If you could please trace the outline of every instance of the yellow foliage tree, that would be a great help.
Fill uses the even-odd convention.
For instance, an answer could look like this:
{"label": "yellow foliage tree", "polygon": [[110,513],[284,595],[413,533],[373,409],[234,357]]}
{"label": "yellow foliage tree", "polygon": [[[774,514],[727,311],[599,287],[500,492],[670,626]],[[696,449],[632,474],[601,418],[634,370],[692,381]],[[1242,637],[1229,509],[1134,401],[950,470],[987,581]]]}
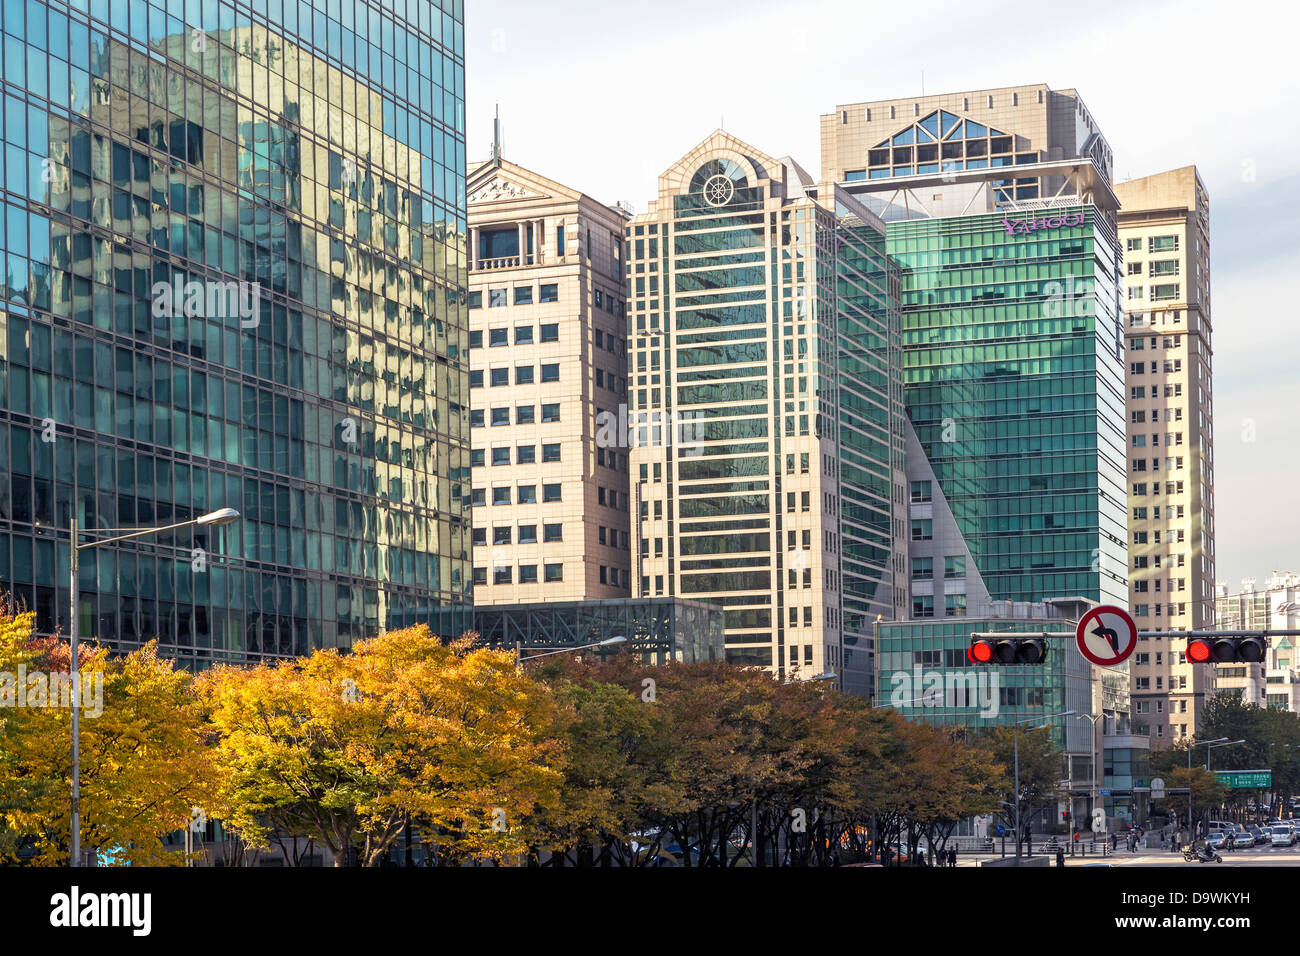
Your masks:
{"label": "yellow foliage tree", "polygon": [[407,824],[418,825],[446,861],[474,854],[499,858],[524,848],[534,835],[536,814],[557,802],[563,753],[552,734],[553,706],[546,689],[517,671],[512,655],[472,647],[469,638],[448,646],[422,625],[361,642],[347,655],[324,649],[305,659],[248,669],[223,668],[203,676],[221,776],[216,814],[251,845],[265,847],[276,830],[320,839],[341,866],[354,848],[362,865],[378,865]]}
{"label": "yellow foliage tree", "polygon": [[[101,646],[82,647],[81,788],[81,844],[111,855],[113,862],[136,865],[179,865],[183,857],[163,844],[165,836],[188,825],[192,807],[207,803],[213,778],[207,752],[200,742],[201,712],[192,692],[192,677],[158,656],[152,643],[128,655],[112,657]],[[71,718],[67,698],[59,702],[56,688],[69,677],[69,646],[55,641],[32,641],[33,615],[0,616],[0,673],[6,676],[0,695],[25,695],[25,705],[0,707],[0,820],[7,837],[0,845],[2,858],[44,865],[67,865],[71,838]],[[27,677],[19,682],[20,664]],[[34,700],[32,690],[44,689]]]}

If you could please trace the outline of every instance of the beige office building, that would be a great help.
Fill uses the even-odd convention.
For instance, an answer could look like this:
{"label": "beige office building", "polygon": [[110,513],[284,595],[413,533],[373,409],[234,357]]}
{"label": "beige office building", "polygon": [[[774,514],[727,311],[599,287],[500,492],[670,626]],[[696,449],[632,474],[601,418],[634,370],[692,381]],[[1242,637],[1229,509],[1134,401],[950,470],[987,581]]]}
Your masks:
{"label": "beige office building", "polygon": [[474,602],[483,605],[623,599],[630,595],[628,471],[627,448],[603,447],[597,440],[597,416],[606,411],[616,414],[626,402],[626,303],[623,280],[625,212],[499,157],[471,167],[468,174],[470,334]]}
{"label": "beige office building", "polygon": [[[1213,370],[1208,195],[1195,168],[1191,166],[1115,185],[1121,205],[1119,231],[1125,259],[1129,480],[1130,609],[1141,631],[1209,629],[1215,625]],[[1185,640],[1156,637],[1142,640],[1132,663],[1134,722],[1149,728],[1153,746],[1159,747],[1197,733],[1197,719],[1214,684],[1213,664],[1193,665],[1185,662]]]}

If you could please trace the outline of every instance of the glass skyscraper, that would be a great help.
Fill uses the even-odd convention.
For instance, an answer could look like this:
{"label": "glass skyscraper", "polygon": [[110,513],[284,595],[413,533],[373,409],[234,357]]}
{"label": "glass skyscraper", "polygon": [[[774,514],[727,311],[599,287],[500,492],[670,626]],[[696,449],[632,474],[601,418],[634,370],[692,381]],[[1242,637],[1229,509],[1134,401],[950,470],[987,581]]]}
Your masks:
{"label": "glass skyscraper", "polygon": [[0,308],[0,585],[37,613],[39,632],[67,631],[68,527],[74,514],[84,531],[170,525],[225,506],[243,513],[238,524],[87,551],[80,562],[80,633],[125,649],[157,637],[164,652],[194,663],[249,655],[297,655],[319,646],[345,646],[382,628],[426,621],[449,634],[469,625],[464,102],[462,0],[257,0],[253,3],[123,0],[3,0],[3,293]]}
{"label": "glass skyscraper", "polygon": [[1036,601],[1069,595],[1122,605],[1127,601],[1125,402],[1118,299],[1118,249],[1113,222],[1089,204],[1061,204],[1039,211],[896,221],[888,225],[888,251],[902,269],[904,392],[909,417],[992,600]]}

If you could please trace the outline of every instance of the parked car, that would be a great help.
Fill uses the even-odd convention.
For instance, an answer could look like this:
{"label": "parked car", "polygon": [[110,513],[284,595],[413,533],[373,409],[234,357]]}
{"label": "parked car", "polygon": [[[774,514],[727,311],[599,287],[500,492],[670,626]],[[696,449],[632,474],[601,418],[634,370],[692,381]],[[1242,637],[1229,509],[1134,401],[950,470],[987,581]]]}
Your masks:
{"label": "parked car", "polygon": [[1270,829],[1270,841],[1272,846],[1284,846],[1288,847],[1293,846],[1295,842],[1295,832],[1290,827],[1283,825],[1276,825]]}
{"label": "parked car", "polygon": [[1205,841],[1208,847],[1215,850],[1220,850],[1225,848],[1228,842],[1230,835],[1230,831],[1222,830],[1210,832]]}
{"label": "parked car", "polygon": [[1253,839],[1252,845],[1255,846],[1263,845],[1270,842],[1271,833],[1266,833],[1264,829],[1256,825],[1248,825],[1244,829],[1250,833]]}

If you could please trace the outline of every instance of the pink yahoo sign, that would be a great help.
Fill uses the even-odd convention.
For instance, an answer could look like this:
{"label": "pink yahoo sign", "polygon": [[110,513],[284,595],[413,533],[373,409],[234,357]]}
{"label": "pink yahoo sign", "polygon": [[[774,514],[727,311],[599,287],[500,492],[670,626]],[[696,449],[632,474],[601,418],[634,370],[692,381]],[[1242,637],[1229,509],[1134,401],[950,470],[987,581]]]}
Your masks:
{"label": "pink yahoo sign", "polygon": [[1043,219],[1010,221],[1004,218],[1002,222],[1007,231],[1007,235],[1020,235],[1029,234],[1042,229],[1054,229],[1063,227],[1082,226],[1086,220],[1083,212],[1068,215]]}

